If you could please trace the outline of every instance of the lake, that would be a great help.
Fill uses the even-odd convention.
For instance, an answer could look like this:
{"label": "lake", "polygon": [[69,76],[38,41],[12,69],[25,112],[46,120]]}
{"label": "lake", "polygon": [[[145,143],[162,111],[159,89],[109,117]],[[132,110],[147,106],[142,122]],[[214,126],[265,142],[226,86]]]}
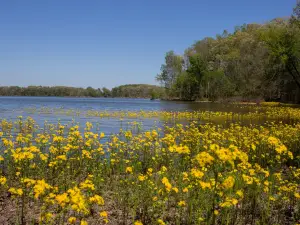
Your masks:
{"label": "lake", "polygon": [[[87,116],[85,112],[92,111],[104,111],[111,112],[122,111],[126,112],[143,111],[220,111],[243,112],[249,112],[250,108],[248,107],[240,107],[230,104],[210,103],[165,101],[145,99],[110,98],[78,98],[56,97],[0,97],[0,118],[14,121],[20,116],[26,117],[31,116],[41,127],[45,121],[56,124],[59,120],[63,124],[68,124],[74,122],[82,126],[88,121],[93,123],[101,132],[110,133],[118,132],[121,126],[123,127],[137,119],[132,119],[124,118],[121,122],[120,118],[103,118]],[[143,123],[143,127],[146,129],[157,126],[165,121],[159,121],[159,118],[139,118],[138,121]],[[64,113],[59,112],[64,111]]]}

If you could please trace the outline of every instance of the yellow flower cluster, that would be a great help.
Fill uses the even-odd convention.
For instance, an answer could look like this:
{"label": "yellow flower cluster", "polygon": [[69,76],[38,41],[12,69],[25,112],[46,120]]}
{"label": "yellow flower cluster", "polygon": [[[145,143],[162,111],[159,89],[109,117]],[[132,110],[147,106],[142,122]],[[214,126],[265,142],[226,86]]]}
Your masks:
{"label": "yellow flower cluster", "polygon": [[[43,130],[30,118],[25,120],[21,118],[15,122],[0,121],[1,134],[0,179],[0,191],[12,194],[12,200],[19,208],[37,210],[33,215],[39,215],[40,224],[89,224],[110,223],[153,224],[215,224],[219,221],[225,224],[232,224],[239,220],[241,224],[260,223],[285,224],[287,220],[293,222],[291,218],[274,216],[279,212],[296,211],[300,208],[300,171],[299,167],[300,123],[287,124],[278,121],[255,125],[241,125],[241,123],[228,123],[222,124],[204,123],[209,115],[214,119],[234,117],[233,113],[207,112],[116,112],[108,115],[112,117],[160,117],[178,119],[186,119],[184,123],[172,123],[148,130],[142,130],[138,122],[132,123],[132,127],[122,128],[119,133],[104,138],[105,134],[95,129],[95,124],[88,122],[84,129],[75,124],[69,126],[60,124],[45,124]],[[267,118],[285,118],[282,109],[275,109],[273,113],[267,106],[264,112]],[[33,213],[29,214],[24,210],[16,220],[29,219]],[[103,118],[107,116],[105,112],[88,112]],[[244,116],[254,119],[261,113],[249,113]],[[299,109],[288,109],[294,116],[299,115]]]}

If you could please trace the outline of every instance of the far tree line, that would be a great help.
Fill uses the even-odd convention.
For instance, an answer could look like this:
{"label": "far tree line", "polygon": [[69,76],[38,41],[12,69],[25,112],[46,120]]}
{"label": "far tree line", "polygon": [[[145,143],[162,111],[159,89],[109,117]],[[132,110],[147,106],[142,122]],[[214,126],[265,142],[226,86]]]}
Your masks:
{"label": "far tree line", "polygon": [[161,67],[161,71],[156,78],[166,90],[167,97],[171,99],[194,100],[218,100],[227,99],[253,100],[258,99],[271,100],[300,103],[300,2],[298,2],[290,18],[275,19],[265,24],[247,24],[236,27],[234,32],[230,33],[225,30],[222,34],[215,37],[208,37],[196,42],[181,55],[170,51],[166,53],[165,62]]}
{"label": "far tree line", "polygon": [[53,87],[45,86],[30,86],[26,87],[12,86],[0,86],[0,96],[47,96],[70,97],[117,97],[140,98],[161,98],[164,92],[163,88],[154,85],[140,84],[135,84],[131,85],[124,85],[112,88],[111,90],[105,87],[101,88],[94,88],[90,87],[84,88],[71,87],[61,86],[51,86]]}

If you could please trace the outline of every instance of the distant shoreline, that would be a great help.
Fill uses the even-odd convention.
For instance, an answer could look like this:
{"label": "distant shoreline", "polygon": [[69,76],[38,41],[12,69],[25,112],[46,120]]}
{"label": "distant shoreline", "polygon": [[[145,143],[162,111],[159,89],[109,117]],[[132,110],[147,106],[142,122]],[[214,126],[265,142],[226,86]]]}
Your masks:
{"label": "distant shoreline", "polygon": [[[150,98],[138,97],[127,97],[111,96],[106,97],[102,96],[98,97],[86,96],[32,96],[16,95],[8,95],[10,96],[4,95],[0,95],[0,99],[2,97],[20,97],[18,98],[27,97],[32,97],[32,98],[36,97],[53,98],[84,98],[97,99],[114,98],[131,99],[149,99],[149,100],[152,98],[148,97]],[[156,100],[162,100],[160,99],[153,99]],[[167,100],[166,100],[164,101],[169,101]]]}
{"label": "distant shoreline", "polygon": [[25,87],[13,86],[0,86],[0,96],[15,96],[22,97],[20,96],[33,97],[63,97],[86,98],[114,97],[131,98],[135,98],[156,99],[164,97],[164,88],[155,85],[141,84],[128,84],[115,87],[109,89],[104,87],[102,88],[94,88],[90,87],[84,88],[80,87],[58,86],[29,86]]}

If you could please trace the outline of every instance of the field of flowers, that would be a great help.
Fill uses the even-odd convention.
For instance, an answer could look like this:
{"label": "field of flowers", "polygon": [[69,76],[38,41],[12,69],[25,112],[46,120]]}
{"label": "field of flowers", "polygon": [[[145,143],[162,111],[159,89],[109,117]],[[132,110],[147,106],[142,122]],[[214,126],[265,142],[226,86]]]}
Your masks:
{"label": "field of flowers", "polygon": [[[49,124],[39,127],[33,119],[20,117],[14,122],[3,119],[0,123],[0,224],[78,224],[82,225],[95,224],[153,225],[176,224],[192,225],[201,224],[213,225],[218,224],[240,225],[249,224],[300,224],[300,109],[285,107],[267,107],[262,109],[258,107],[253,111],[242,114],[219,112],[87,112],[90,116],[103,117],[135,118],[146,117],[155,117],[176,122],[143,131],[140,124],[133,122],[130,126],[116,134],[110,135],[93,131],[93,124],[88,122],[84,128],[75,125]],[[177,122],[184,119],[185,123]],[[218,123],[223,120],[226,124]]]}

